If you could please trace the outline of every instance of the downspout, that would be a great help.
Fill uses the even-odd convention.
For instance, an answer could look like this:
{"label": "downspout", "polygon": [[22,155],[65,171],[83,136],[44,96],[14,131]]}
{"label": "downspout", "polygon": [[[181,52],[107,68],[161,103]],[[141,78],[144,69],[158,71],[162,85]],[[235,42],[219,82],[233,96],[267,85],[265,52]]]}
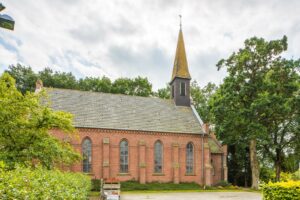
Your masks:
{"label": "downspout", "polygon": [[[204,134],[205,134],[203,130],[200,134],[201,134],[201,149],[202,153],[201,151],[202,157],[201,155],[202,169],[202,178],[201,176],[202,180],[201,181],[204,187],[205,187],[204,184],[205,186],[204,167]],[[203,122],[200,117],[194,106],[195,105],[191,105],[192,110],[197,119],[201,126],[202,128]]]}

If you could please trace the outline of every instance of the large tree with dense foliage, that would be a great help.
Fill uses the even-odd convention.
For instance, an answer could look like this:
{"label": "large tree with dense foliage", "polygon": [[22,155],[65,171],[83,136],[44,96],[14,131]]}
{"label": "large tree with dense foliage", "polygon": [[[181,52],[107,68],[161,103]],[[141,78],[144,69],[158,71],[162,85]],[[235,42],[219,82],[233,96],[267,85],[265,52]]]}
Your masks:
{"label": "large tree with dense foliage", "polygon": [[69,73],[63,72],[54,71],[50,68],[45,68],[45,69],[39,72],[38,74],[39,80],[40,78],[43,82],[43,85],[46,87],[62,88],[67,89],[75,89],[78,87],[78,83],[74,75],[70,72]]}
{"label": "large tree with dense foliage", "polygon": [[103,76],[102,78],[88,77],[80,79],[79,78],[78,87],[79,90],[88,91],[100,92],[109,93],[111,92],[112,84],[111,80],[107,77]]}
{"label": "large tree with dense foliage", "polygon": [[[259,166],[257,154],[257,144],[259,148],[267,145],[271,153],[269,155],[278,151],[279,154],[283,154],[285,146],[292,143],[291,138],[295,139],[299,132],[295,131],[298,125],[294,122],[299,116],[299,103],[299,76],[295,70],[299,65],[299,61],[287,60],[283,59],[280,54],[287,49],[287,37],[281,39],[268,42],[263,39],[254,37],[245,41],[245,47],[234,53],[227,59],[222,59],[217,65],[219,69],[223,67],[227,68],[228,75],[210,102],[214,116],[217,135],[227,144],[245,143],[249,145],[252,177],[252,187],[257,189],[259,177]],[[279,144],[280,141],[284,142],[284,140],[290,140],[283,145]]]}
{"label": "large tree with dense foliage", "polygon": [[[48,132],[54,128],[62,130],[67,134],[72,134],[74,130],[72,123],[72,115],[64,112],[54,111],[47,106],[46,97],[42,94],[37,94],[29,92],[22,94],[15,86],[15,80],[7,73],[3,73],[0,77],[0,160],[4,161],[9,166],[13,168],[17,163],[27,165],[40,164],[48,168],[52,168],[55,164],[60,163],[69,164],[79,159],[80,157],[68,143],[57,139]],[[42,100],[44,103],[40,104]]]}
{"label": "large tree with dense foliage", "polygon": [[8,69],[8,70],[5,71],[8,72],[16,81],[16,86],[23,94],[27,91],[34,91],[35,87],[35,82],[36,82],[38,78],[37,74],[33,71],[31,67],[27,67],[19,64],[16,65],[10,65]]}
{"label": "large tree with dense foliage", "polygon": [[11,65],[7,71],[16,81],[17,87],[23,94],[27,91],[34,91],[35,87],[35,83],[38,79],[42,80],[44,86],[47,87],[59,88],[68,89],[76,89],[86,91],[101,92],[108,93],[123,94],[135,96],[143,96],[147,97],[153,95],[152,85],[147,78],[144,78],[139,76],[135,78],[118,78],[113,82],[107,77],[87,77],[77,80],[75,76],[70,72],[68,73],[64,72],[54,71],[50,68],[46,68],[36,73],[29,67],[23,66],[19,64],[15,65]]}
{"label": "large tree with dense foliage", "polygon": [[210,99],[215,92],[217,88],[217,87],[214,83],[210,83],[210,82],[205,86],[202,88],[200,87],[196,81],[193,81],[191,85],[191,94],[193,102],[193,104],[195,107],[200,116],[204,123],[209,123],[212,121],[212,117],[210,109],[211,109],[208,102],[209,102]]}
{"label": "large tree with dense foliage", "polygon": [[152,95],[152,85],[148,80],[147,78],[143,78],[139,76],[138,77],[133,79],[125,78],[119,78],[114,81],[112,85],[111,93],[124,94],[136,96],[142,96],[147,97],[151,95]]}

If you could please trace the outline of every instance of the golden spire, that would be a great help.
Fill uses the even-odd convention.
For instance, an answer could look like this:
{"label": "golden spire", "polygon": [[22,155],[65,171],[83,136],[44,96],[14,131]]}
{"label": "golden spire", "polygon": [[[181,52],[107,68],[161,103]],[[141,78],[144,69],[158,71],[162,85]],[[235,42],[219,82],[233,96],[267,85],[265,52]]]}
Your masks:
{"label": "golden spire", "polygon": [[184,41],[182,32],[181,15],[179,15],[180,19],[180,27],[176,52],[173,69],[172,77],[171,82],[173,81],[175,77],[182,78],[191,79],[190,72],[189,74],[188,66],[185,49]]}

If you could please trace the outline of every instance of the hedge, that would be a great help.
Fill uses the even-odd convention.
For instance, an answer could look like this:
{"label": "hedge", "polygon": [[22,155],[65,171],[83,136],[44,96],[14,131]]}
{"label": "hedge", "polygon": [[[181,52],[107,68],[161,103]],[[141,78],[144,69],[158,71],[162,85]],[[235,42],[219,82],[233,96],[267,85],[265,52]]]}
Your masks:
{"label": "hedge", "polygon": [[290,181],[286,182],[281,182],[273,183],[271,182],[262,186],[263,198],[265,200],[299,200],[300,198],[300,181]]}
{"label": "hedge", "polygon": [[77,200],[84,199],[88,199],[88,194],[90,190],[91,184],[90,178],[82,174],[77,173],[63,172],[56,170],[49,170],[38,168],[33,170],[28,168],[18,167],[14,170],[7,171],[0,168],[0,200],[20,199],[29,200],[35,199],[42,200],[51,200],[49,199],[62,200],[66,199],[70,200],[77,199]]}

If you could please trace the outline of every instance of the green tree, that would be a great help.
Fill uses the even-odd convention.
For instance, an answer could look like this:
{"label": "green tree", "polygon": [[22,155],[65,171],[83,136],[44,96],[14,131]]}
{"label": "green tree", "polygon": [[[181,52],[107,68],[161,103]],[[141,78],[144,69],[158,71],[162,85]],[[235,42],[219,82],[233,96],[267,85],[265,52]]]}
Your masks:
{"label": "green tree", "polygon": [[[50,134],[49,131],[55,128],[63,131],[67,134],[72,134],[74,130],[72,123],[72,115],[64,112],[54,111],[49,108],[44,95],[27,92],[23,94],[16,89],[15,84],[15,80],[7,73],[5,73],[0,76],[0,160],[3,160],[8,166],[13,167],[17,163],[25,165],[32,165],[38,163],[48,168],[52,168],[55,164],[60,163],[69,164],[79,159],[80,157],[67,142],[61,141]],[[39,103],[43,100],[43,104]]]}
{"label": "green tree", "polygon": [[154,93],[154,96],[156,96],[163,99],[169,99],[171,98],[170,85],[168,84],[167,83],[165,88],[158,89],[158,91]]}
{"label": "green tree", "polygon": [[196,81],[193,81],[191,84],[191,95],[193,100],[193,104],[195,107],[199,115],[204,123],[211,123],[212,121],[212,117],[210,109],[211,109],[209,105],[209,101],[212,96],[215,92],[217,88],[218,87],[214,84],[209,82],[207,85],[202,88],[200,87]]}
{"label": "green tree", "polygon": [[147,78],[143,78],[139,76],[132,80],[131,95],[140,96],[148,97],[148,96],[152,95],[152,85]]}
{"label": "green tree", "polygon": [[74,75],[70,72],[69,73],[63,72],[57,72],[59,71],[53,72],[53,70],[49,68],[45,68],[45,69],[41,71],[38,73],[39,79],[41,79],[43,81],[43,85],[46,87],[62,88],[67,89],[74,89],[78,88],[78,84],[76,79]]}
{"label": "green tree", "polygon": [[100,92],[109,93],[111,92],[112,85],[111,81],[108,77],[102,76],[104,77],[100,78],[87,77],[83,79],[79,79],[78,86],[78,88],[79,90],[88,91]]}
{"label": "green tree", "polygon": [[150,96],[153,92],[152,91],[152,85],[148,80],[147,78],[138,77],[133,79],[127,78],[119,78],[114,81],[112,85],[112,88],[111,92],[114,93],[119,94],[123,94],[137,96],[142,96],[146,97]]}
{"label": "green tree", "polygon": [[16,65],[10,65],[7,71],[6,69],[6,72],[10,74],[16,81],[16,86],[23,94],[27,91],[34,91],[35,89],[35,82],[36,82],[38,78],[36,74],[34,72],[31,67],[26,67],[19,64]]}
{"label": "green tree", "polygon": [[[294,102],[297,89],[295,89],[295,82],[298,78],[285,78],[285,85],[293,86],[292,93],[294,95],[289,96],[290,101],[287,100],[284,94],[278,92],[285,89],[275,89],[281,87],[279,82],[273,83],[275,77],[271,78],[274,74],[276,70],[294,69],[297,62],[291,61],[287,61],[281,58],[280,54],[287,49],[287,39],[285,36],[280,40],[276,40],[268,42],[263,39],[254,37],[245,41],[245,47],[232,55],[226,60],[222,59],[217,65],[219,69],[226,66],[228,74],[214,96],[211,101],[211,105],[215,121],[217,135],[227,144],[234,144],[237,142],[244,142],[249,144],[252,178],[252,187],[257,189],[259,177],[259,166],[257,154],[257,144],[260,148],[265,144],[272,148],[278,145],[272,136],[278,134],[274,129],[278,130],[284,128],[282,123],[276,124],[273,117],[282,114],[281,119],[287,119],[291,117],[287,112],[282,112],[279,104],[283,103],[287,110],[293,109],[294,105],[290,106],[289,102]],[[292,132],[281,131],[283,138]],[[273,96],[274,91],[276,93],[277,97]],[[292,127],[296,127],[295,123]],[[289,76],[288,73],[283,73]]]}
{"label": "green tree", "polygon": [[299,127],[300,105],[300,77],[296,70],[300,65],[299,61],[288,60],[279,58],[273,62],[264,78],[263,86],[263,90],[258,94],[258,98],[254,101],[253,105],[254,109],[258,110],[260,114],[260,123],[263,124],[268,134],[263,145],[263,148],[274,163],[276,171],[276,181],[280,180],[281,169],[287,156],[285,152],[292,152],[300,142],[299,138],[300,136]]}

